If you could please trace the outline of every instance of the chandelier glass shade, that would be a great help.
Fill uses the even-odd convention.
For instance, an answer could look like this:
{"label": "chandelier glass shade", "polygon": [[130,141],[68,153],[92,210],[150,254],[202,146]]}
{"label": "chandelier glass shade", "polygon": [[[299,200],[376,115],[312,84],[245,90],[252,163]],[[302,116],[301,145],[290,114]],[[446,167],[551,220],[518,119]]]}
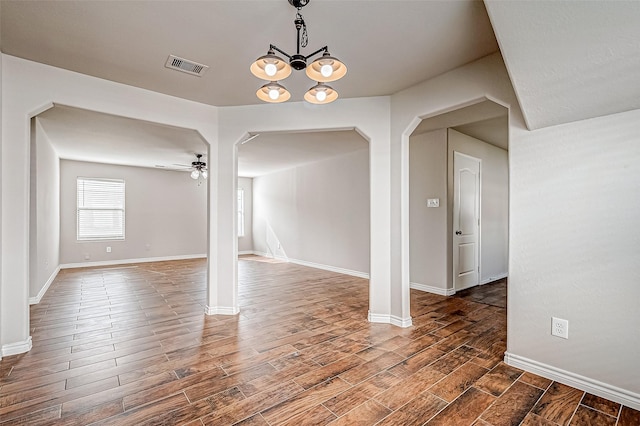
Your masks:
{"label": "chandelier glass shade", "polygon": [[[306,69],[306,75],[317,83],[303,96],[306,101],[316,104],[324,104],[332,102],[338,98],[338,94],[332,87],[322,84],[338,80],[345,76],[347,71],[345,64],[330,54],[326,46],[306,56],[300,53],[301,47],[306,47],[308,40],[306,24],[299,10],[308,4],[310,0],[289,0],[290,4],[298,9],[294,22],[297,33],[297,46],[296,54],[290,55],[271,43],[268,53],[255,60],[250,67],[252,74],[257,77],[268,82],[259,88],[256,93],[257,97],[264,102],[278,103],[287,101],[292,96],[289,92],[279,81],[285,79],[292,73],[292,69],[299,70]],[[307,65],[307,61],[321,52],[322,56],[314,60],[311,64]],[[276,51],[287,58],[288,62],[276,55]]]}
{"label": "chandelier glass shade", "polygon": [[257,97],[262,100],[266,102],[275,103],[279,103],[287,101],[291,96],[290,92],[286,88],[275,81],[272,81],[260,87],[256,93]]}
{"label": "chandelier glass shade", "polygon": [[281,58],[275,55],[274,51],[270,49],[267,54],[258,58],[251,66],[251,72],[257,77],[264,80],[276,81],[285,79],[291,74],[292,70],[291,66]]}
{"label": "chandelier glass shade", "polygon": [[329,103],[335,101],[338,97],[338,93],[334,89],[327,85],[323,83],[318,83],[318,84],[309,89],[304,95],[304,99],[308,102],[315,104],[322,104]]}
{"label": "chandelier glass shade", "polygon": [[309,78],[318,82],[330,82],[335,81],[343,77],[347,71],[347,67],[339,60],[331,56],[329,52],[325,51],[321,57],[313,61],[306,69],[306,73]]}

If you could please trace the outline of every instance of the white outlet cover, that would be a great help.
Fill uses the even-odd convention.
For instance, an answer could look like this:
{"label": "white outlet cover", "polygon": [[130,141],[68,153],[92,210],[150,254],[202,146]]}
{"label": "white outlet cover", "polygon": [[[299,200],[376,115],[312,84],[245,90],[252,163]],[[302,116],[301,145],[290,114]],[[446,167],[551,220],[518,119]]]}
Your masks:
{"label": "white outlet cover", "polygon": [[439,207],[439,199],[437,198],[433,198],[435,199],[428,199],[427,202],[427,207],[433,208],[434,207]]}
{"label": "white outlet cover", "polygon": [[569,324],[568,320],[552,317],[552,326],[551,335],[559,337],[566,339],[568,339],[568,332]]}

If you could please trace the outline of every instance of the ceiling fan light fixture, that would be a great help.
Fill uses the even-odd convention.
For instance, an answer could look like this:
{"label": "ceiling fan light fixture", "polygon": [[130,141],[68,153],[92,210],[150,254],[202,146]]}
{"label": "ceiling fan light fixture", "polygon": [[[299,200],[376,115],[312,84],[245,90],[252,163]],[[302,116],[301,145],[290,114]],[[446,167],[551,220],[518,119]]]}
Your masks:
{"label": "ceiling fan light fixture", "polygon": [[195,180],[197,180],[199,178],[200,174],[199,170],[196,169],[191,172],[190,177]]}
{"label": "ceiling fan light fixture", "polygon": [[331,56],[329,52],[325,51],[321,57],[315,60],[307,66],[306,71],[307,76],[311,79],[320,82],[330,82],[338,80],[346,75],[347,70],[347,66],[336,58]]}
{"label": "ceiling fan light fixture", "polygon": [[330,103],[334,101],[338,98],[338,93],[331,87],[323,83],[318,83],[307,91],[304,97],[305,101],[315,104],[326,104]]}
{"label": "ceiling fan light fixture", "polygon": [[202,169],[201,174],[204,179],[207,179],[208,175],[208,174],[207,170],[203,170]]}
{"label": "ceiling fan light fixture", "polygon": [[278,103],[287,101],[291,95],[289,91],[286,88],[275,81],[272,81],[264,85],[259,88],[256,93],[257,97],[261,100],[272,103]]}
{"label": "ceiling fan light fixture", "polygon": [[273,81],[278,80],[282,80],[286,78],[291,74],[292,70],[291,66],[281,58],[273,53],[275,52],[270,49],[266,55],[260,57],[251,65],[250,69],[253,75],[261,79]]}

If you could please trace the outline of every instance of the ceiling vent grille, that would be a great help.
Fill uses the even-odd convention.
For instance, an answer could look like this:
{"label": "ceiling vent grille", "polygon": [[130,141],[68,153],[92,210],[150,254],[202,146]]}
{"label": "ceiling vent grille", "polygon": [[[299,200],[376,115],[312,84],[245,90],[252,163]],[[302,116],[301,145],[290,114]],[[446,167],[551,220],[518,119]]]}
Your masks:
{"label": "ceiling vent grille", "polygon": [[170,55],[164,67],[187,73],[192,75],[201,76],[205,73],[209,66],[192,61],[177,57],[173,55]]}

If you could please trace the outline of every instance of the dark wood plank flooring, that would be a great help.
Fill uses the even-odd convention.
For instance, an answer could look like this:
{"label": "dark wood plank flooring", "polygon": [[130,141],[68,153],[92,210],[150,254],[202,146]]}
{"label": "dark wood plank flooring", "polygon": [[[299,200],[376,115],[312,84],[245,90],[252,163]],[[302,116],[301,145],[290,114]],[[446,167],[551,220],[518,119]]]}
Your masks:
{"label": "dark wood plank flooring", "polygon": [[[237,316],[204,316],[206,260],[192,260],[61,271],[40,304],[30,307],[33,348],[29,353],[4,358],[0,363],[0,424],[5,425],[233,425],[355,425],[587,425],[640,425],[640,412],[503,364],[507,321],[504,308],[459,297],[448,298],[412,290],[411,310],[415,326],[406,329],[367,322],[368,281],[357,278],[249,256],[239,260],[239,301],[242,312]],[[485,300],[498,298],[489,285],[476,289],[492,293]]]}

